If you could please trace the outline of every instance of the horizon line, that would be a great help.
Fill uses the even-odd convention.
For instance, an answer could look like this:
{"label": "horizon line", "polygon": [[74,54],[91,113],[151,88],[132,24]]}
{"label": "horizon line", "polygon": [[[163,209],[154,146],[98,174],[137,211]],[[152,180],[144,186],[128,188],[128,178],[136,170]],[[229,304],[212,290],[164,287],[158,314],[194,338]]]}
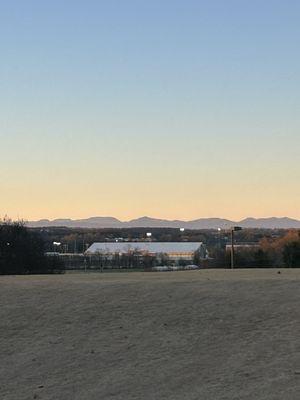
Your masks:
{"label": "horizon line", "polygon": [[216,219],[227,220],[237,222],[243,221],[247,219],[271,219],[269,218],[278,219],[292,219],[300,221],[300,217],[294,217],[286,215],[276,216],[272,215],[266,216],[247,216],[240,218],[221,217],[215,216],[206,216],[196,217],[191,219],[179,218],[175,218],[171,219],[167,217],[155,217],[147,215],[143,215],[138,217],[134,217],[129,219],[121,219],[112,215],[91,215],[93,216],[81,217],[61,217],[49,218],[45,217],[32,219],[18,218],[16,219],[26,222],[33,222],[45,220],[52,222],[58,220],[83,220],[95,218],[113,218],[121,222],[125,223],[144,218],[159,220],[164,220],[169,222],[180,221],[185,222],[189,222],[204,219]]}

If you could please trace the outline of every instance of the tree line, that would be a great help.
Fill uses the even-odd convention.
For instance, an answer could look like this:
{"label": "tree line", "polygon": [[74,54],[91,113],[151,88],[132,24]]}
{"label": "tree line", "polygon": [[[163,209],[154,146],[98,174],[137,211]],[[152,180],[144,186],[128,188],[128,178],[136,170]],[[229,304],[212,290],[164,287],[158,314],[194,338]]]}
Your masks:
{"label": "tree line", "polygon": [[[53,241],[58,240],[69,244],[72,253],[72,246],[77,246],[77,253],[85,250],[84,244],[90,244],[94,241],[112,241],[116,238],[121,237],[128,239],[144,238],[147,231],[145,228],[133,229],[73,230],[66,228],[34,229],[29,228],[21,221],[14,222],[6,218],[0,221],[0,274],[58,273],[64,272],[64,260],[60,257],[46,257],[46,251],[53,251],[52,245]],[[300,267],[300,230],[282,231],[246,230],[238,234],[237,241],[252,240],[257,246],[240,248],[235,254],[235,266],[240,267]],[[165,228],[151,229],[153,233],[153,240],[162,241],[201,241],[207,244],[210,257],[203,265],[208,267],[225,268],[230,266],[230,251],[226,251],[226,244],[228,240],[225,232],[222,236],[215,231],[186,231],[182,233],[177,230]],[[111,264],[116,267],[121,266],[133,268],[150,268],[158,263],[165,264],[171,263],[166,254],[158,261],[150,255],[131,254],[120,256],[116,254],[112,257],[101,256],[99,263],[105,267]],[[196,254],[192,263],[200,264]]]}
{"label": "tree line", "polygon": [[64,271],[64,266],[61,260],[54,258],[50,258],[45,255],[45,243],[42,238],[38,233],[28,229],[26,227],[22,221],[18,221],[14,222],[7,218],[0,220],[0,274],[19,274],[42,273],[60,273]]}
{"label": "tree line", "polygon": [[[235,264],[239,267],[280,267],[295,268],[300,267],[300,231],[296,230],[287,231],[283,236],[278,237],[266,236],[261,239],[252,247],[242,247],[235,251]],[[210,254],[211,258],[210,265],[217,267],[230,266],[230,250],[227,250],[219,246],[214,246],[211,250]]]}

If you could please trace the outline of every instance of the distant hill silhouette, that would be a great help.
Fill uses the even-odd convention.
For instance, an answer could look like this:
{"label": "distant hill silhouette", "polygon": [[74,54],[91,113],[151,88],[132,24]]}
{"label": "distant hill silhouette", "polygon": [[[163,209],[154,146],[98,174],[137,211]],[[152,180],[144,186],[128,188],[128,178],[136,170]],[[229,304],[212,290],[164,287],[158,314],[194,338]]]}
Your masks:
{"label": "distant hill silhouette", "polygon": [[190,221],[172,220],[158,219],[146,216],[128,221],[121,221],[113,217],[92,217],[85,219],[79,219],[75,220],[69,219],[58,219],[52,220],[44,219],[37,221],[30,221],[26,224],[31,227],[55,227],[62,226],[66,227],[83,228],[124,228],[128,227],[169,228],[203,229],[227,229],[234,225],[238,225],[245,228],[286,229],[291,229],[293,228],[300,229],[300,221],[286,217],[278,218],[274,217],[266,218],[247,218],[241,221],[235,221],[219,218],[202,218]]}

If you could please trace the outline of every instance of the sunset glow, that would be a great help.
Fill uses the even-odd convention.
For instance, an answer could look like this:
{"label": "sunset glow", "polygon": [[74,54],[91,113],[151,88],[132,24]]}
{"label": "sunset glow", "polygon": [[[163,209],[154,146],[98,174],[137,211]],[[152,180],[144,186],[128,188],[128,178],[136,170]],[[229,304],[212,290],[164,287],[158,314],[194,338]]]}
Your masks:
{"label": "sunset glow", "polygon": [[248,2],[226,1],[205,2],[193,0],[183,1],[102,2],[89,0],[85,2],[39,2],[31,0],[2,4],[0,18],[1,46],[0,147],[1,186],[0,213],[15,218],[33,219],[48,218],[81,218],[95,215],[112,216],[126,220],[144,215],[170,219],[190,219],[216,216],[238,220],[245,217],[282,216],[300,218],[300,171],[299,74],[300,4],[294,1]]}

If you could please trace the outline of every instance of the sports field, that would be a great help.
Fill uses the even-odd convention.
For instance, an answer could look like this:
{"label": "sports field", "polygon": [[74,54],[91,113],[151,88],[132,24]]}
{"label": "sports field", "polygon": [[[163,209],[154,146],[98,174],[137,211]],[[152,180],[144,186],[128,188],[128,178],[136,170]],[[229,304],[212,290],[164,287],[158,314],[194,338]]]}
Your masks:
{"label": "sports field", "polygon": [[89,273],[42,276],[0,276],[0,400],[48,399],[59,400],[130,400],[296,400],[300,400],[300,270],[254,270],[209,270],[156,273]]}

